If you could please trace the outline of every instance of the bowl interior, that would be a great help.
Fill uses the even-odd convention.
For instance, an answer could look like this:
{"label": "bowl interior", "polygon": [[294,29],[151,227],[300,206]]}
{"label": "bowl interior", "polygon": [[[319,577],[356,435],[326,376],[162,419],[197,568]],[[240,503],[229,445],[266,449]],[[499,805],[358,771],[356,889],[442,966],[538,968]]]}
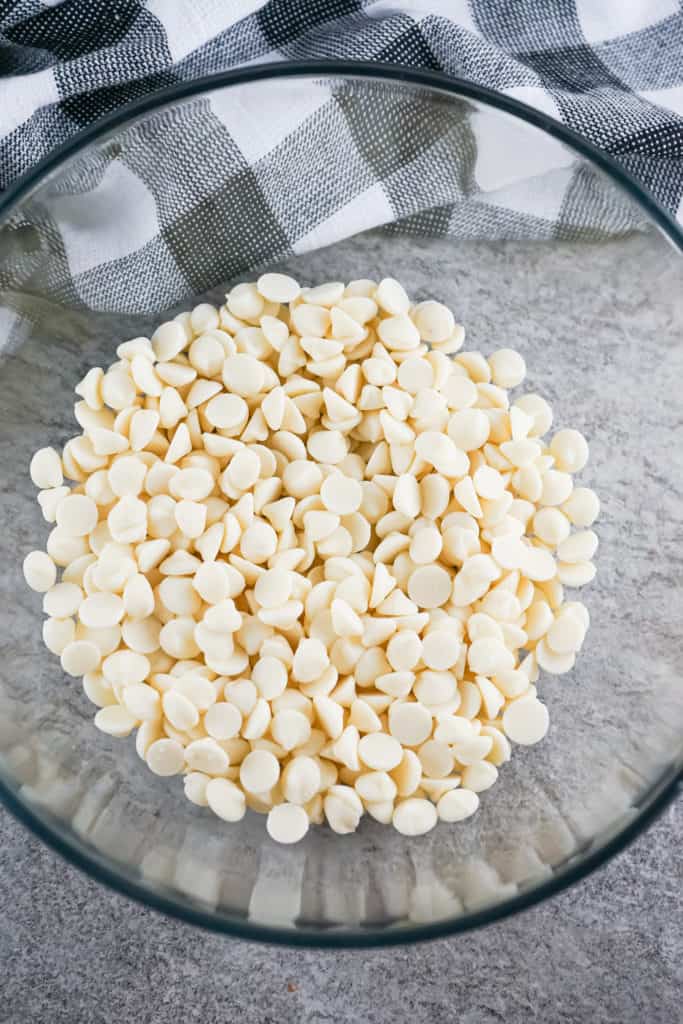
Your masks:
{"label": "bowl interior", "polygon": [[[471,213],[474,239],[445,237],[437,219],[388,231],[355,232],[367,222],[350,217],[331,232],[325,211],[300,226],[298,256],[252,246],[238,258],[237,227],[216,256],[212,232],[197,235],[181,281],[160,267],[126,289],[81,277],[78,295],[64,293],[45,254],[54,243],[43,214],[81,224],[82,206],[110,168],[122,159],[111,139],[84,152],[23,202],[11,233],[17,266],[32,253],[32,269],[0,293],[2,400],[0,404],[0,544],[3,621],[0,669],[0,777],[8,792],[54,835],[107,877],[139,895],[228,930],[278,928],[284,939],[409,936],[416,926],[437,921],[465,925],[482,909],[493,913],[578,863],[629,822],[681,756],[683,693],[678,677],[681,656],[683,481],[679,384],[683,371],[680,258],[656,231],[610,236],[576,230],[574,239],[501,240],[480,236],[481,187],[457,200],[463,225]],[[255,265],[281,268],[305,283],[394,275],[417,301],[432,297],[448,303],[467,330],[466,349],[518,348],[529,371],[521,391],[536,391],[551,401],[555,427],[576,427],[590,440],[591,458],[580,479],[600,495],[598,579],[579,595],[591,611],[591,631],[573,672],[559,678],[542,674],[538,692],[551,711],[551,732],[537,748],[517,748],[474,819],[410,840],[366,818],[355,835],[342,837],[316,827],[296,847],[277,847],[266,835],[263,818],[251,813],[239,825],[229,825],[185,801],[179,779],[158,779],[138,760],[132,740],[111,740],[93,728],[93,706],[42,645],[40,599],[25,588],[20,561],[48,535],[26,470],[33,450],[48,443],[61,445],[78,431],[73,416],[73,387],[89,366],[112,363],[118,340],[151,333],[163,310],[187,309],[186,287],[221,302],[227,286]],[[376,119],[410,103],[455,159],[476,132],[476,117],[495,119],[508,149],[523,145],[530,128],[495,112],[418,90],[406,98],[397,84],[371,95]],[[296,193],[280,189],[277,219],[291,225],[307,201],[324,203],[324,178],[340,142],[330,119],[302,140],[300,154],[311,174]],[[369,86],[356,83],[346,96],[348,123],[367,110]],[[244,182],[236,194],[250,223],[257,217],[257,202]],[[636,222],[642,216],[597,178],[599,191]],[[445,201],[433,179],[420,184],[433,212]],[[82,230],[98,239],[100,223],[91,206]],[[120,228],[129,240],[136,230],[134,201]],[[150,131],[146,159],[163,159],[157,135]],[[246,129],[222,91],[223,117]],[[409,155],[394,126],[395,157]],[[8,259],[9,235],[0,231],[0,253]],[[120,183],[131,170],[124,160],[115,172]],[[83,187],[85,165],[93,170],[92,188]],[[142,118],[133,128],[140,136],[150,124]],[[189,112],[183,105],[171,109],[180,119]],[[284,175],[281,153],[272,173]],[[494,181],[496,195],[510,183]]]}

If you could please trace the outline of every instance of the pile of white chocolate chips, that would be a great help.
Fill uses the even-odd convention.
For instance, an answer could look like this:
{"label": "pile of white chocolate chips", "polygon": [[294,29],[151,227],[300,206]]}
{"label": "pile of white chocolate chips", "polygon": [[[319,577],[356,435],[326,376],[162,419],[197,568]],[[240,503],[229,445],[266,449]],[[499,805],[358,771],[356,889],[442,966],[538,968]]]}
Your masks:
{"label": "pile of white chocolate chips", "polygon": [[90,370],[78,386],[75,416],[83,432],[58,451],[44,447],[32,457],[31,474],[46,521],[54,524],[45,552],[33,551],[23,562],[26,581],[44,596],[44,641],[99,709],[94,724],[112,737],[135,735],[138,754],[157,775],[183,774],[186,797],[232,823],[249,807],[267,814],[268,832],[278,842],[295,842],[324,820],[338,834],[355,831],[364,812],[410,837],[471,815],[511,754],[510,742],[533,745],[548,731],[548,712],[535,693],[539,670],[557,674],[571,670],[590,621],[584,604],[565,600],[564,587],[581,587],[594,577],[596,495],[572,480],[587,462],[588,447],[580,432],[564,428],[547,440],[552,410],[538,394],[508,395],[526,375],[523,358],[512,350],[460,352],[465,333],[448,308],[432,300],[413,305],[396,279],[303,287],[288,276],[270,273],[232,289],[220,310],[205,303],[118,347],[115,365]]}

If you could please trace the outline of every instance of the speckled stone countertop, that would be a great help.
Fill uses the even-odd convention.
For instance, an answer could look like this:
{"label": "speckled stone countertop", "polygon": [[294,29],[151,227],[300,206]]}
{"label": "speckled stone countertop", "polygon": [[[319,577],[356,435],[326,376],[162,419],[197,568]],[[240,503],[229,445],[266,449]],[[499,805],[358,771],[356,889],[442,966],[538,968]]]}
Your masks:
{"label": "speckled stone countertop", "polygon": [[[176,922],[99,886],[55,855],[0,808],[0,1024],[211,1024],[215,1022],[333,1024],[530,1024],[675,1024],[679,1021],[683,974],[683,813],[679,802],[625,852],[588,879],[546,903],[486,929],[427,944],[361,952],[294,949],[238,942]],[[484,335],[509,323],[512,342],[526,307],[555,299],[553,289],[543,291],[544,276],[552,272],[581,281],[576,262],[557,253],[553,266],[524,265],[525,277],[506,253],[494,251],[490,281],[506,283],[498,297],[492,288],[463,319],[468,325],[478,310]],[[617,262],[607,250],[593,254],[602,290],[594,289],[591,314],[612,354],[633,342],[611,321],[622,278],[638,282],[638,268],[651,258],[646,240]],[[427,282],[432,272],[434,250],[419,251],[419,241],[394,252],[396,240],[369,241],[365,260],[369,270],[390,264],[400,278],[413,264]],[[614,639],[626,635],[618,620],[604,615],[593,630],[594,641],[582,664],[604,652],[613,653]],[[308,257],[317,275],[352,275],[361,265],[352,249],[347,253],[348,267],[329,251]],[[461,305],[468,284],[466,258],[443,244],[439,267],[458,284]],[[576,320],[570,284],[563,291],[566,308],[547,312],[573,342]],[[572,352],[592,366],[586,295],[582,296],[583,336]],[[590,760],[575,741],[575,778],[591,770]],[[594,719],[610,708],[603,687],[586,714]],[[554,703],[554,721],[572,714],[569,691]],[[624,380],[613,376],[607,356],[608,399],[619,397]],[[644,274],[643,296],[637,289],[630,303],[652,314]],[[481,255],[468,283],[487,282]],[[633,351],[634,365],[643,365],[642,336]],[[28,543],[21,528],[12,523],[18,548]],[[639,700],[636,690],[618,693],[622,702]],[[598,679],[609,667],[603,658],[592,670]],[[553,782],[557,793],[565,761],[560,760]],[[680,666],[679,649],[670,646],[671,665]],[[609,548],[600,565],[609,580]],[[679,550],[680,530],[671,542]]]}
{"label": "speckled stone countertop", "polygon": [[229,940],[168,919],[104,889],[61,860],[2,810],[0,814],[0,1019],[3,1024],[98,1024],[196,1022],[343,1024],[500,1024],[589,1024],[673,1024],[680,1019],[683,941],[682,880],[683,813],[675,806],[622,855],[574,889],[519,916],[483,930],[432,943],[374,951],[347,952],[288,949]]}

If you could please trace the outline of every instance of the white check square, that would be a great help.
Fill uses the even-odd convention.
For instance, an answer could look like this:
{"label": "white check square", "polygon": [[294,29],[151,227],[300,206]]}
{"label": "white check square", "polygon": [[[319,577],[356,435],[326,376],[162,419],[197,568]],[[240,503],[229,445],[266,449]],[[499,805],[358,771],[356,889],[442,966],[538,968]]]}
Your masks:
{"label": "white check square", "polygon": [[160,230],[155,199],[144,183],[118,159],[109,165],[97,187],[90,192],[71,195],[55,194],[49,202],[50,212],[57,224],[63,240],[71,273],[74,277],[106,262],[113,262],[140,249],[157,235]]}

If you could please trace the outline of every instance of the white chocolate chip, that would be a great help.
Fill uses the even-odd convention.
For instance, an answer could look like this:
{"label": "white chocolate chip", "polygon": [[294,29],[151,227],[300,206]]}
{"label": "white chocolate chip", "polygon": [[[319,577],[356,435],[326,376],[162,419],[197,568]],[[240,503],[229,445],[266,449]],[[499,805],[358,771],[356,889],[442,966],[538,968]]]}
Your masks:
{"label": "white chocolate chip", "polygon": [[510,349],[501,349],[491,355],[488,360],[494,384],[504,388],[513,388],[520,384],[526,374],[526,368],[524,360],[520,354]]}
{"label": "white chocolate chip", "polygon": [[44,643],[50,652],[60,657],[66,646],[74,640],[76,628],[72,618],[49,618],[44,622],[42,633]]}
{"label": "white chocolate chip", "polygon": [[69,536],[78,537],[91,533],[97,524],[98,518],[98,511],[96,503],[85,495],[72,494],[66,497],[57,505],[56,514],[57,526]]}
{"label": "white chocolate chip", "polygon": [[598,546],[598,539],[595,533],[590,530],[575,533],[559,543],[557,550],[558,559],[563,562],[568,563],[589,562],[594,556]]}
{"label": "white chocolate chip", "polygon": [[99,665],[101,658],[101,653],[97,646],[91,642],[80,640],[75,640],[64,647],[61,654],[61,664],[64,671],[71,676],[83,676],[88,673],[95,671]]}
{"label": "white chocolate chip", "polygon": [[60,487],[63,481],[62,461],[54,448],[47,447],[39,450],[32,457],[30,464],[30,473],[31,479],[35,486],[41,489]]}
{"label": "white chocolate chip", "polygon": [[452,789],[443,794],[437,802],[437,814],[441,821],[452,823],[464,820],[474,814],[479,807],[479,799],[475,792],[462,789]]}
{"label": "white chocolate chip", "polygon": [[363,495],[361,486],[358,481],[338,473],[333,473],[323,481],[320,491],[320,495],[325,508],[335,514],[342,516],[356,512],[360,507]]}
{"label": "white chocolate chip", "polygon": [[137,723],[135,717],[123,707],[116,705],[111,705],[100,709],[95,716],[94,721],[95,726],[103,732],[117,738],[123,738],[129,735]]}
{"label": "white chocolate chip", "polygon": [[303,807],[290,803],[284,803],[274,807],[269,811],[267,819],[267,829],[270,836],[277,842],[287,844],[295,843],[301,840],[309,829],[309,818]]}
{"label": "white chocolate chip", "polygon": [[76,614],[83,599],[83,590],[73,583],[63,582],[56,584],[46,591],[43,600],[43,611],[50,617],[63,619]]}
{"label": "white chocolate chip", "polygon": [[575,527],[583,528],[591,526],[599,514],[600,508],[599,500],[596,494],[588,488],[580,487],[574,489],[570,496],[562,506],[562,510]]}
{"label": "white chocolate chip", "polygon": [[320,789],[321,785],[321,775],[318,762],[312,757],[306,756],[294,756],[287,764],[282,773],[281,783],[284,796],[291,803],[303,805],[313,798]]}
{"label": "white chocolate chip", "polygon": [[324,645],[319,639],[302,639],[299,643],[294,656],[292,670],[294,678],[301,683],[311,682],[319,677],[329,664],[329,657]]}
{"label": "white chocolate chip", "polygon": [[207,804],[216,815],[227,822],[236,822],[242,819],[246,811],[246,804],[245,795],[235,783],[230,780],[221,778],[211,778],[206,787],[206,796]]}
{"label": "white chocolate chip", "polygon": [[458,660],[462,646],[459,638],[453,631],[445,629],[438,629],[431,632],[424,638],[422,646],[422,657],[427,668],[435,670],[444,670],[452,668]]}
{"label": "white chocolate chip", "polygon": [[258,280],[256,286],[260,295],[269,302],[282,303],[290,303],[297,299],[301,291],[299,284],[292,278],[284,274],[268,273],[261,276]]}
{"label": "white chocolate chip", "polygon": [[402,750],[401,745],[395,737],[381,733],[374,733],[362,737],[359,742],[358,751],[361,761],[371,769],[379,771],[390,771],[400,763],[402,756]]}
{"label": "white chocolate chip", "polygon": [[406,314],[410,307],[410,301],[403,287],[399,282],[392,278],[385,278],[380,283],[375,291],[374,298],[377,304],[381,307],[383,311],[391,315]]}
{"label": "white chocolate chip", "polygon": [[432,716],[428,709],[419,703],[395,701],[390,707],[388,720],[390,733],[401,744],[407,746],[417,746],[425,741],[430,736],[432,729]]}
{"label": "white chocolate chip", "polygon": [[455,324],[452,312],[444,305],[438,302],[428,300],[417,305],[413,311],[412,318],[419,332],[421,340],[432,343],[446,342],[453,332]]}
{"label": "white chocolate chip", "polygon": [[245,791],[249,793],[259,794],[267,792],[277,783],[280,773],[280,767],[277,758],[267,750],[252,750],[240,764],[240,781]]}
{"label": "white chocolate chip", "polygon": [[537,743],[544,738],[548,729],[549,719],[547,707],[534,697],[522,697],[508,705],[503,715],[503,727],[507,736],[514,742],[524,745],[529,745]]}
{"label": "white chocolate chip", "polygon": [[408,582],[408,594],[418,607],[432,609],[440,606],[446,603],[451,595],[452,585],[452,580],[447,570],[436,564],[418,567],[410,576]]}
{"label": "white chocolate chip", "polygon": [[224,384],[230,393],[244,397],[256,396],[262,389],[265,382],[265,376],[262,364],[255,358],[248,354],[238,353],[227,358],[224,363],[222,373]]}
{"label": "white chocolate chip", "polygon": [[80,620],[87,628],[100,629],[116,626],[123,617],[125,610],[124,602],[117,594],[103,592],[90,595],[82,602],[78,610]]}
{"label": "white chocolate chip", "polygon": [[432,829],[437,824],[437,811],[433,804],[424,798],[411,797],[400,802],[395,808],[392,819],[393,825],[401,834],[412,837],[423,835]]}
{"label": "white chocolate chip", "polygon": [[45,593],[55,586],[57,572],[57,568],[53,560],[47,553],[40,551],[32,551],[25,558],[23,562],[23,575],[30,588],[39,593]]}

